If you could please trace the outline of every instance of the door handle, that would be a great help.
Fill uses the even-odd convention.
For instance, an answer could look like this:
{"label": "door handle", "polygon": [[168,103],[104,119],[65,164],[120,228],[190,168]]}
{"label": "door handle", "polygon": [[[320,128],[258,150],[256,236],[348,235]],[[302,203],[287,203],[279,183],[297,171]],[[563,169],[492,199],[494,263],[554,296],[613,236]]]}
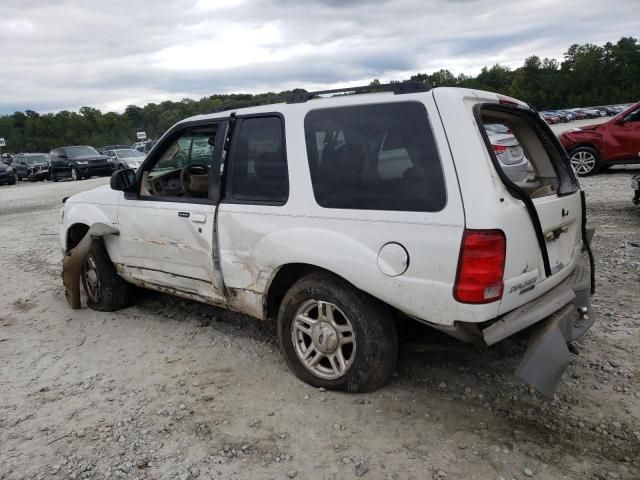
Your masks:
{"label": "door handle", "polygon": [[179,213],[178,211],[178,216],[182,218],[190,218],[192,222],[197,223],[206,223],[206,215],[198,213],[193,213],[181,211]]}
{"label": "door handle", "polygon": [[206,223],[206,215],[202,214],[194,213],[196,214],[191,214],[191,221],[195,223]]}

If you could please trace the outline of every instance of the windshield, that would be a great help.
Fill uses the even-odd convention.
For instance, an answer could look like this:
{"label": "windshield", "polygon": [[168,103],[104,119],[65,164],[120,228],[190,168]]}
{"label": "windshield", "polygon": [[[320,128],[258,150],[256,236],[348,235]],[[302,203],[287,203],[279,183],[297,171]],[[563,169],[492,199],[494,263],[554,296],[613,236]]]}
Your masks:
{"label": "windshield", "polygon": [[89,146],[75,146],[71,147],[65,147],[64,150],[67,155],[72,158],[77,157],[99,155],[99,154],[93,147]]}
{"label": "windshield", "polygon": [[121,149],[117,150],[114,150],[115,154],[120,158],[133,157],[145,157],[145,154],[133,149]]}
{"label": "windshield", "polygon": [[32,164],[47,163],[47,157],[44,155],[33,155],[35,156],[31,156],[27,157],[27,160],[28,164]]}

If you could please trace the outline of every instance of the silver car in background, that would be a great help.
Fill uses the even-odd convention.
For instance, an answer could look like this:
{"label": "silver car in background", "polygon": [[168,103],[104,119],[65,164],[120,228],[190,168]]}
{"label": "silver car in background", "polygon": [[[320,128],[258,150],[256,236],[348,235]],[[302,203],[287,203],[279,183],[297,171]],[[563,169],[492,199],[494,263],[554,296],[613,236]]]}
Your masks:
{"label": "silver car in background", "polygon": [[103,154],[110,157],[113,163],[114,170],[132,169],[137,170],[147,156],[145,154],[133,149],[115,149],[113,150],[106,150]]}
{"label": "silver car in background", "polygon": [[484,126],[494,151],[502,169],[509,179],[515,183],[523,182],[527,175],[529,163],[520,144],[516,138],[506,126],[501,124],[485,124]]}

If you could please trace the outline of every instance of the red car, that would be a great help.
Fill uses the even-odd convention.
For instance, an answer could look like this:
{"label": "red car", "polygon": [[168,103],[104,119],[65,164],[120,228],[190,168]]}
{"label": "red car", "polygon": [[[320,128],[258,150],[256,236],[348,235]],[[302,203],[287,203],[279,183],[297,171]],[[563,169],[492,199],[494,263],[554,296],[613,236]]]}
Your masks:
{"label": "red car", "polygon": [[578,175],[583,176],[594,174],[611,166],[619,164],[640,164],[640,103],[637,103],[604,123],[576,128],[558,135],[560,142],[569,154],[573,168]]}

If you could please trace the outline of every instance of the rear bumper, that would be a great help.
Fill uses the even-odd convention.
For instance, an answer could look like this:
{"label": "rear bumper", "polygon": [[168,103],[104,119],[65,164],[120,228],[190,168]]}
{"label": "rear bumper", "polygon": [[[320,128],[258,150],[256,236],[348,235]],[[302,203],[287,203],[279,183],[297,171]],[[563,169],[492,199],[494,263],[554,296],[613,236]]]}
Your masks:
{"label": "rear bumper", "polygon": [[590,299],[590,274],[588,261],[581,258],[571,275],[560,284],[546,294],[511,312],[481,331],[484,342],[489,346],[526,329],[530,329],[531,335],[528,347],[522,360],[515,373],[523,381],[531,385],[545,396],[552,397],[569,362],[570,354],[567,344],[585,334],[595,321]]}

